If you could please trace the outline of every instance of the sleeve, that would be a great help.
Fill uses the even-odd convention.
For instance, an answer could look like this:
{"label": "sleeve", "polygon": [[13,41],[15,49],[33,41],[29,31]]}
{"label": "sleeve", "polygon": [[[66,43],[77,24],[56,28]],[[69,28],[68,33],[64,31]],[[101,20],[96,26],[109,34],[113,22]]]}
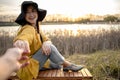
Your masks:
{"label": "sleeve", "polygon": [[22,28],[21,29],[18,33],[16,37],[15,37],[13,41],[16,42],[14,41],[20,40],[24,40],[28,41],[31,46],[34,36],[35,32],[34,28],[27,26],[25,26]]}
{"label": "sleeve", "polygon": [[48,41],[52,41],[47,37],[49,36],[45,35],[41,30],[40,33],[40,34],[43,40],[43,42]]}

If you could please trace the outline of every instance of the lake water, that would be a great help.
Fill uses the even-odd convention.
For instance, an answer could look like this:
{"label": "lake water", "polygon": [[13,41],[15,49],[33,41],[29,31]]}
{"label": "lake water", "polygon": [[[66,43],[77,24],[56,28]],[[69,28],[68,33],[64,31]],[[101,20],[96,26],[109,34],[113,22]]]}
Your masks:
{"label": "lake water", "polygon": [[[51,32],[57,30],[62,30],[60,31],[65,30],[70,30],[76,32],[78,30],[95,30],[104,29],[108,30],[112,28],[113,29],[120,29],[120,24],[61,24],[59,25],[41,25],[41,29],[45,32]],[[0,35],[7,34],[12,36],[13,35],[14,35],[19,28],[21,26],[0,26]]]}

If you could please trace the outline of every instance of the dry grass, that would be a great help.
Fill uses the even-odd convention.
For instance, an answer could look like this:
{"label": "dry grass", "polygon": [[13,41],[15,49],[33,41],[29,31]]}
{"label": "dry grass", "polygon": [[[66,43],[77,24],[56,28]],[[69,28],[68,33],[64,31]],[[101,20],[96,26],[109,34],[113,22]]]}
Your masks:
{"label": "dry grass", "polygon": [[[85,30],[78,29],[77,31],[75,31],[69,30],[69,31],[65,29],[66,30],[56,30],[52,32],[46,32],[46,33],[51,39],[51,40],[53,43],[58,49],[61,53],[62,54],[66,54],[71,55],[75,53],[92,53],[100,50],[104,50],[108,49],[113,50],[119,50],[120,48],[120,29],[112,28],[110,30],[102,29],[103,28],[99,29]],[[13,32],[9,32],[3,31],[0,32],[0,49],[1,49],[0,51],[4,49],[6,49],[12,46],[12,42],[14,35],[14,34],[12,33],[16,31],[11,30],[13,31]],[[10,35],[12,34],[13,36]]]}
{"label": "dry grass", "polygon": [[84,66],[87,67],[90,71],[92,74],[94,78],[94,80],[119,80],[120,78],[120,51],[104,50],[106,51],[98,51],[94,53],[88,54],[75,54],[70,56],[66,56],[66,59],[74,63],[82,65],[86,65]]}
{"label": "dry grass", "polygon": [[68,30],[60,31],[62,30],[54,31],[53,35],[54,34],[54,36],[52,35],[49,35],[49,36],[51,39],[54,45],[55,44],[59,50],[62,54],[67,54],[71,55],[75,53],[92,53],[100,50],[104,50],[108,49],[113,50],[119,50],[120,48],[120,29],[117,29],[113,28],[109,30],[102,29],[96,30],[79,30],[77,31],[79,34],[75,36],[72,35],[72,31],[66,31]]}
{"label": "dry grass", "polygon": [[11,47],[12,47],[13,41],[13,36],[10,36],[8,32],[2,31],[0,33],[2,33],[2,35],[0,35],[0,53],[1,51],[0,55],[4,54],[4,53],[6,50],[7,49]]}

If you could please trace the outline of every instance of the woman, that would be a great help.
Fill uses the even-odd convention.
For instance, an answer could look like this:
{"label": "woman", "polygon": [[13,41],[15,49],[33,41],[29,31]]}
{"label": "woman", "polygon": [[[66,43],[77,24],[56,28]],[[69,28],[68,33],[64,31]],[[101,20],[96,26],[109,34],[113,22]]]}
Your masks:
{"label": "woman", "polygon": [[[29,56],[29,60],[30,64],[26,67],[21,69],[18,73],[18,77],[23,80],[31,80],[32,78],[36,78],[38,74],[39,70],[42,70],[46,68],[60,68],[61,65],[63,65],[63,70],[66,71],[70,70],[75,71],[77,71],[83,68],[82,66],[78,66],[71,63],[65,60],[64,57],[63,57],[52,43],[49,38],[44,35],[40,30],[39,32],[39,25],[38,23],[43,20],[46,15],[46,10],[40,9],[38,7],[37,3],[36,3],[32,1],[24,1],[22,4],[21,9],[21,13],[18,17],[15,22],[21,25],[22,27],[18,33],[14,40],[14,46],[17,47],[21,48],[30,53],[28,56]],[[48,59],[50,60],[48,63]]]}

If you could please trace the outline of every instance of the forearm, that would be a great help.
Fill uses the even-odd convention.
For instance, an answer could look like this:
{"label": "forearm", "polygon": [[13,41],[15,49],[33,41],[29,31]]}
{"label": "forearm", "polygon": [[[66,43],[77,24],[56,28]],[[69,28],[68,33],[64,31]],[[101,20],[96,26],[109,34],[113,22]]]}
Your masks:
{"label": "forearm", "polygon": [[10,76],[13,71],[13,66],[8,63],[4,58],[5,57],[0,57],[0,80],[5,80]]}

